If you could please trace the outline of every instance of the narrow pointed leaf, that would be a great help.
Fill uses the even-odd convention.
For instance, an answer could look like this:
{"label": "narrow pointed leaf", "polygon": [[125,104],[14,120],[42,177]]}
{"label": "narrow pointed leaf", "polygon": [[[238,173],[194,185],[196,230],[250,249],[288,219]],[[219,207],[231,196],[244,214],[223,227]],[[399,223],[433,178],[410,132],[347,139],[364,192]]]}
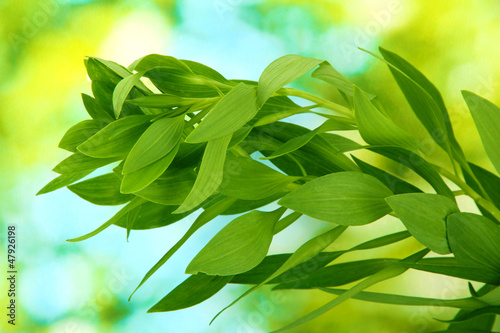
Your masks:
{"label": "narrow pointed leaf", "polygon": [[401,147],[413,151],[417,150],[415,139],[406,132],[400,128],[389,118],[381,113],[368,99],[359,88],[355,87],[354,90],[354,101],[355,115],[359,131],[362,137],[367,143],[375,145],[389,145]]}
{"label": "narrow pointed leaf", "polygon": [[258,91],[258,104],[259,108],[265,103],[267,99],[279,89],[305,74],[324,61],[312,58],[308,58],[297,55],[287,55],[277,59],[267,66],[259,78]]}
{"label": "narrow pointed leaf", "polygon": [[135,198],[129,203],[124,207],[110,219],[99,227],[93,231],[89,233],[79,237],[66,240],[69,242],[76,242],[88,239],[96,235],[107,228],[115,223],[133,209],[144,203],[144,200],[140,198]]}
{"label": "narrow pointed leaf", "polygon": [[227,136],[217,139],[209,141],[206,147],[195,183],[189,194],[183,203],[174,213],[181,213],[192,209],[200,204],[214,193],[222,182],[223,176],[223,168],[226,155],[226,151],[232,135],[227,135]]}
{"label": "narrow pointed leaf", "polygon": [[87,171],[92,171],[96,169],[109,164],[118,160],[118,157],[103,158],[96,158],[90,157],[79,152],[76,152],[65,159],[54,167],[53,171],[62,174],[73,174],[82,172]]}
{"label": "narrow pointed leaf", "polygon": [[186,139],[187,143],[195,143],[218,139],[231,134],[235,132],[242,127],[256,115],[258,110],[256,103],[256,92],[254,87],[240,83],[224,96],[213,108],[210,112]]}
{"label": "narrow pointed leaf", "polygon": [[186,270],[186,274],[190,274],[205,273],[209,275],[216,275],[225,276],[238,274],[250,270],[259,264],[266,256],[273,237],[274,226],[286,209],[281,208],[271,212],[252,211],[235,219],[231,222],[212,238],[208,244],[202,249],[190,263]]}
{"label": "narrow pointed leaf", "polygon": [[126,159],[124,164],[123,171],[124,174],[134,172],[155,162],[162,158],[175,148],[178,144],[182,134],[184,124],[184,120],[182,116],[172,118],[163,118],[156,121],[150,126],[146,130],[137,141],[134,145]]}
{"label": "narrow pointed leaf", "polygon": [[463,96],[472,115],[473,119],[482,141],[485,151],[496,170],[500,174],[500,152],[498,148],[498,142],[500,142],[500,108],[489,101],[469,91],[462,91]]}
{"label": "narrow pointed leaf", "polygon": [[99,103],[92,97],[86,94],[82,94],[82,97],[83,103],[87,111],[87,112],[94,120],[108,122],[114,121],[115,119],[112,115],[99,105]]}
{"label": "narrow pointed leaf", "polygon": [[[183,214],[171,214],[176,208],[176,206],[158,204],[146,201],[145,202],[129,211],[114,222],[114,224],[120,227],[132,230],[146,230],[166,226],[179,221],[190,214],[192,212],[188,212]],[[130,225],[131,216],[134,224]]]}
{"label": "narrow pointed leaf", "polygon": [[112,99],[113,105],[114,114],[117,119],[120,117],[123,105],[127,97],[132,89],[140,80],[144,73],[140,72],[135,74],[128,76],[121,80],[116,86],[114,90]]}
{"label": "narrow pointed leaf", "polygon": [[386,198],[386,201],[414,237],[424,245],[433,251],[440,254],[447,254],[451,252],[448,244],[446,224],[446,218],[451,214],[460,212],[455,202],[448,198],[437,194],[421,193],[413,193],[411,194],[405,194],[397,195]]}
{"label": "narrow pointed leaf", "polygon": [[[473,298],[451,299],[440,299],[408,296],[363,291],[355,295],[351,298],[365,301],[385,304],[389,304],[411,306],[439,306],[466,309],[475,309],[484,305]],[[318,288],[325,292],[337,295],[340,295],[347,291],[346,289],[324,288]]]}
{"label": "narrow pointed leaf", "polygon": [[224,179],[219,188],[221,193],[231,197],[246,200],[259,200],[276,194],[280,192],[284,191],[285,186],[300,178],[288,176],[274,170],[269,167],[250,158],[236,157],[232,154],[228,154],[224,166]]}
{"label": "narrow pointed leaf", "polygon": [[384,199],[389,196],[393,195],[391,191],[377,179],[371,176],[356,172],[340,172],[318,178],[311,181],[290,193],[279,201],[279,204],[286,207],[309,216],[322,220],[343,225],[360,225],[370,223],[386,215],[391,211],[390,207],[386,204]]}
{"label": "narrow pointed leaf", "polygon": [[82,198],[97,205],[118,205],[123,204],[131,200],[135,196],[122,194],[120,191],[120,179],[113,173],[109,173],[96,177],[68,186],[68,189]]}
{"label": "narrow pointed leaf", "polygon": [[106,123],[96,120],[85,120],[73,126],[67,131],[59,143],[58,147],[67,150],[71,152],[76,152],[79,145],[84,142],[103,128]]}
{"label": "narrow pointed leaf", "polygon": [[131,193],[136,192],[142,190],[148,186],[152,183],[165,172],[172,162],[176,155],[178,151],[180,143],[176,143],[178,144],[164,156],[158,160],[148,165],[133,172],[128,173],[124,174],[121,185],[121,189],[120,189],[122,193]]}
{"label": "narrow pointed leaf", "polygon": [[80,172],[63,174],[57,177],[44,186],[36,195],[39,195],[48,193],[66,186],[71,184],[83,178],[92,172],[92,170],[88,170]]}
{"label": "narrow pointed leaf", "polygon": [[232,276],[211,276],[203,274],[199,274],[195,275],[192,275],[174,289],[160,301],[147,311],[148,313],[157,312],[175,311],[193,306],[202,302],[216,294],[220,290],[231,280]]}
{"label": "narrow pointed leaf", "polygon": [[120,157],[126,156],[132,148],[135,143],[142,134],[148,127],[152,118],[148,116],[135,115],[122,118],[111,123],[84,142],[77,147],[80,152],[86,155],[97,158]]}
{"label": "narrow pointed leaf", "polygon": [[180,205],[186,198],[194,184],[196,177],[194,170],[181,170],[173,169],[176,171],[171,171],[168,170],[156,180],[148,186],[134,194],[147,200],[156,203],[166,205]]}

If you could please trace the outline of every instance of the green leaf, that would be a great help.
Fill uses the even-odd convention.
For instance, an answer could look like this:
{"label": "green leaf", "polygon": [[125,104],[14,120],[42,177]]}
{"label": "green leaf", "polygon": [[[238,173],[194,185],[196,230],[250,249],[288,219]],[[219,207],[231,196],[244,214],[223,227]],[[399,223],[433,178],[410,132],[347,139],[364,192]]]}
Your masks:
{"label": "green leaf", "polygon": [[97,205],[118,205],[123,204],[129,201],[133,198],[133,195],[125,195],[120,192],[120,179],[113,173],[109,173],[96,177],[68,186],[68,189],[82,198]]}
{"label": "green leaf", "polygon": [[206,147],[195,183],[189,194],[183,203],[174,213],[181,213],[190,210],[203,202],[215,192],[221,183],[223,178],[223,169],[227,148],[231,138],[231,134],[221,138],[209,141]]}
{"label": "green leaf", "polygon": [[471,113],[487,155],[498,173],[500,173],[500,152],[498,148],[498,142],[500,142],[500,108],[489,101],[469,91],[462,91],[463,98],[464,98]]}
{"label": "green leaf", "polygon": [[430,163],[418,155],[405,149],[394,147],[371,147],[367,149],[381,155],[382,155],[399,163],[413,170],[431,185],[436,190],[437,194],[445,196],[453,200],[456,200],[454,194],[446,184],[439,174]]}
{"label": "green leaf", "polygon": [[88,171],[90,172],[96,169],[109,164],[120,159],[116,157],[106,158],[96,158],[90,157],[79,152],[76,152],[65,159],[54,167],[53,171],[62,174],[73,174]]}
{"label": "green leaf", "polygon": [[103,128],[106,123],[96,120],[85,120],[73,126],[67,131],[59,143],[58,147],[67,150],[71,152],[76,152],[79,145],[84,142]]}
{"label": "green leaf", "polygon": [[340,172],[317,178],[311,181],[290,193],[278,202],[281,205],[309,216],[322,220],[343,225],[361,225],[370,223],[388,214],[391,210],[384,200],[387,197],[393,195],[391,191],[377,179],[371,176],[356,172]]}
{"label": "green leaf", "polygon": [[[305,316],[282,328],[272,332],[281,332],[301,325],[329,311],[346,300],[356,295],[365,289],[379,282],[398,276],[405,272],[408,268],[399,267],[391,265],[362,281],[333,300]],[[428,253],[427,249],[416,253],[402,260],[402,262],[416,262]]]}
{"label": "green leaf", "polygon": [[132,230],[144,230],[162,227],[166,226],[181,220],[193,212],[187,212],[183,214],[171,214],[176,208],[176,206],[158,204],[151,202],[145,201],[122,216],[113,223],[116,225],[123,228],[127,228],[127,222],[130,222],[130,217],[133,216],[133,225],[129,227]]}
{"label": "green leaf", "polygon": [[120,157],[126,156],[132,148],[135,143],[141,135],[150,125],[151,116],[139,115],[133,115],[116,120],[108,125],[77,147],[78,150],[85,155],[97,158]]}
{"label": "green leaf", "polygon": [[219,101],[208,114],[186,139],[186,142],[191,143],[203,142],[220,138],[232,134],[242,127],[255,116],[258,110],[256,103],[256,94],[255,87],[250,86],[240,83],[223,97]]}
{"label": "green leaf", "polygon": [[223,83],[227,83],[228,81],[227,79],[218,72],[215,70],[203,64],[194,61],[188,60],[180,60],[186,65],[187,65],[192,72],[197,75],[203,76],[210,79]]}
{"label": "green leaf", "polygon": [[150,126],[146,130],[140,137],[134,145],[127,157],[124,164],[123,171],[124,174],[131,173],[147,166],[159,160],[165,156],[176,147],[177,147],[181,137],[184,125],[184,121],[183,116],[172,118],[162,118],[156,121]]}
{"label": "green leaf", "polygon": [[400,128],[389,118],[381,113],[368,99],[359,88],[355,87],[354,90],[354,103],[355,115],[359,132],[364,140],[365,141],[370,144],[377,145],[391,145],[401,147],[413,151],[417,150],[415,139],[406,132]]}
{"label": "green leaf", "polygon": [[288,215],[282,218],[278,221],[276,223],[274,227],[273,234],[276,234],[280,232],[285,229],[299,219],[302,215],[302,214],[294,212],[293,212]]}
{"label": "green leaf", "polygon": [[285,186],[300,178],[294,177],[284,175],[274,170],[269,167],[250,158],[236,157],[231,154],[227,154],[224,166],[224,178],[218,190],[223,194],[232,197],[245,200],[258,200],[269,197],[285,190]]}
{"label": "green leaf", "polygon": [[[119,77],[121,78],[125,78],[131,75],[132,73],[124,67],[116,63],[111,61],[98,58],[92,58],[103,65],[114,73]],[[144,92],[150,92],[150,90],[140,81],[136,83],[137,87]],[[114,82],[117,83],[119,82]]]}
{"label": "green leaf", "polygon": [[298,149],[299,149],[305,145],[317,134],[321,127],[318,128],[308,133],[291,139],[284,143],[276,150],[270,155],[266,157],[259,158],[265,160],[268,159],[272,159],[284,155],[288,154]]}
{"label": "green leaf", "polygon": [[493,289],[489,291],[482,295],[478,295],[477,299],[489,305],[496,306],[500,306],[500,287],[496,286],[489,286]]}
{"label": "green leaf", "polygon": [[355,261],[331,265],[318,270],[295,281],[280,284],[273,288],[273,290],[280,289],[309,289],[321,287],[326,287],[339,286],[354,282],[374,274],[383,269],[390,266],[393,260],[387,259],[369,259],[367,260]]}
{"label": "green leaf", "polygon": [[209,207],[199,215],[185,234],[152,268],[148,271],[139,284],[130,296],[129,301],[133,295],[149,278],[152,275],[164,264],[168,261],[168,260],[197,230],[213,219],[219,215],[232,205],[237,199],[231,198],[225,198],[225,199]]}
{"label": "green leaf", "polygon": [[124,207],[110,219],[99,227],[93,231],[89,233],[79,237],[66,240],[69,242],[76,242],[88,239],[96,235],[107,228],[115,223],[129,212],[145,202],[143,199],[136,197]]}
{"label": "green leaf", "polygon": [[[452,299],[439,299],[418,297],[398,295],[382,293],[370,292],[363,291],[355,295],[351,298],[365,301],[378,303],[399,305],[412,306],[438,306],[459,308],[466,309],[475,309],[481,306],[481,303],[472,298]],[[336,295],[340,295],[347,291],[346,289],[324,288],[320,288],[322,291]]]}
{"label": "green leaf", "polygon": [[186,198],[194,184],[196,177],[196,173],[192,170],[188,169],[182,170],[175,169],[171,171],[168,168],[165,173],[159,177],[159,178],[143,189],[133,194],[152,202],[165,205],[180,205]]}
{"label": "green leaf", "polygon": [[174,289],[160,301],[147,311],[148,313],[157,312],[175,311],[193,306],[202,302],[216,294],[219,291],[231,280],[232,276],[211,276],[203,274],[196,275],[192,275]]}
{"label": "green leaf", "polygon": [[385,199],[386,201],[414,237],[424,245],[433,251],[440,254],[447,254],[451,252],[448,244],[446,224],[446,218],[451,214],[460,212],[455,202],[448,198],[437,194],[421,193],[412,193],[410,194],[402,194],[389,197]]}
{"label": "green leaf", "polygon": [[423,75],[407,62],[397,55],[382,48],[379,49],[389,67],[392,74],[399,86],[413,111],[437,144],[441,146],[446,152],[450,152],[450,146],[448,129],[445,123],[445,118],[443,111],[431,95],[419,83],[415,81],[415,76],[423,77]]}
{"label": "green leaf", "polygon": [[399,264],[409,268],[415,269],[432,273],[440,274],[463,279],[476,281],[493,284],[500,285],[500,273],[487,268],[473,267],[454,265],[444,265],[440,263],[433,264],[431,263],[427,264],[427,263],[410,264],[406,263],[399,263]]}
{"label": "green leaf", "polygon": [[395,194],[411,193],[418,192],[422,192],[420,189],[405,181],[388,173],[385,171],[367,163],[362,161],[354,156],[351,156],[353,160],[357,163],[363,173],[368,174],[373,176],[379,180],[385,185]]}
{"label": "green leaf", "polygon": [[82,94],[82,99],[85,107],[89,115],[95,120],[106,122],[110,122],[114,120],[116,119],[108,112],[100,106],[98,102],[92,97],[86,94]]}
{"label": "green leaf", "polygon": [[[349,96],[354,97],[354,85],[338,72],[334,68],[331,64],[325,61],[320,64],[318,68],[314,70],[311,76],[315,78],[319,79],[328,83],[337,89],[341,92]],[[376,96],[366,93],[363,93],[370,99],[372,99]]]}
{"label": "green leaf", "polygon": [[121,80],[116,86],[113,92],[112,99],[115,118],[119,118],[120,117],[123,105],[127,97],[132,89],[140,80],[143,75],[143,71],[135,74],[128,76]]}
{"label": "green leaf", "polygon": [[176,67],[184,70],[190,72],[190,68],[182,61],[174,57],[156,54],[150,54],[138,59],[128,68],[130,71],[145,72],[150,69],[162,66],[165,67]]}
{"label": "green leaf", "polygon": [[44,186],[36,195],[39,195],[48,193],[66,186],[71,184],[83,178],[92,172],[94,170],[88,170],[80,172],[63,174],[57,177]]}
{"label": "green leaf", "polygon": [[200,251],[190,263],[186,270],[186,274],[196,274],[200,272],[210,275],[217,275],[224,276],[233,275],[248,271],[258,265],[266,256],[273,237],[274,226],[286,209],[280,208],[271,212],[252,211],[235,219],[231,222],[212,238],[208,244]]}
{"label": "green leaf", "polygon": [[180,145],[180,141],[177,145],[164,156],[158,160],[146,166],[135,171],[129,173],[125,173],[122,180],[121,189],[120,189],[122,193],[133,193],[142,190],[148,186],[152,183],[165,172],[172,162],[176,155]]}
{"label": "green leaf", "polygon": [[[222,215],[232,215],[244,213],[264,206],[274,202],[284,196],[287,192],[279,192],[274,195],[258,200],[242,200],[240,199],[236,200],[234,204],[225,211],[224,211]],[[222,198],[227,196],[221,194]]]}
{"label": "green leaf", "polygon": [[257,98],[259,108],[265,103],[267,99],[279,89],[300,77],[308,72],[324,61],[312,58],[308,58],[297,55],[286,55],[277,59],[268,65],[264,70],[259,79]]}
{"label": "green leaf", "polygon": [[500,242],[500,226],[489,219],[482,216],[470,213],[459,213],[450,215],[447,220],[448,232],[448,236],[450,247],[458,261],[461,265],[468,266],[488,268],[500,273],[500,252],[498,249]]}
{"label": "green leaf", "polygon": [[257,285],[248,290],[229,305],[222,310],[210,321],[213,322],[221,313],[258,288],[292,268],[309,260],[317,255],[336,240],[348,227],[343,226],[338,226],[322,234],[311,239],[305,243],[282,264],[273,274]]}
{"label": "green leaf", "polygon": [[328,142],[330,145],[340,152],[347,152],[361,149],[363,148],[360,144],[343,136],[335,134],[329,133],[323,133],[319,135],[321,136],[321,138]]}
{"label": "green leaf", "polygon": [[[479,182],[489,198],[490,198],[492,203],[498,208],[500,208],[500,191],[497,190],[500,188],[500,178],[492,173],[474,164],[469,163],[469,167]],[[464,173],[464,177],[467,184],[473,188],[476,192],[481,193],[481,189],[476,182],[468,173]],[[478,204],[478,207],[483,215],[491,219],[495,220],[495,218],[485,209]]]}

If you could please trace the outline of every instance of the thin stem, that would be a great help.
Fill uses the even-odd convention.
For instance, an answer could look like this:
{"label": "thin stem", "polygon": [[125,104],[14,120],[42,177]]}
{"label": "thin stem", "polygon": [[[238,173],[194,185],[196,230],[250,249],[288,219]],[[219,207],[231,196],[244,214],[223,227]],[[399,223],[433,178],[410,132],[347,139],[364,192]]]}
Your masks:
{"label": "thin stem", "polygon": [[290,96],[294,96],[306,99],[321,106],[340,113],[350,118],[354,118],[353,113],[350,109],[343,106],[327,100],[306,92],[297,89],[291,88],[283,88],[278,90],[278,94],[288,95]]}

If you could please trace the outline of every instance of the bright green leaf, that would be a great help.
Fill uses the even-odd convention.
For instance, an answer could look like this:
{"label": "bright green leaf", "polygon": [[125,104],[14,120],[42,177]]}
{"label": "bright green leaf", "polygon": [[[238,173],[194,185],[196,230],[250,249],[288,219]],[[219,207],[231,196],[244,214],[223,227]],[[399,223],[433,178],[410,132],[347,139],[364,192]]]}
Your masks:
{"label": "bright green leaf", "polygon": [[124,174],[131,173],[147,166],[161,159],[176,147],[178,144],[182,134],[184,124],[184,120],[182,116],[172,118],[162,118],[154,122],[146,130],[140,137],[134,145],[127,157],[124,164],[123,171]]}
{"label": "bright green leaf", "polygon": [[377,179],[371,176],[356,172],[340,172],[318,178],[311,181],[290,193],[279,201],[279,204],[309,216],[322,220],[343,225],[360,225],[370,223],[388,214],[391,210],[384,200],[387,197],[393,195],[391,191]]}
{"label": "bright green leaf", "polygon": [[219,275],[224,276],[237,274],[248,271],[258,265],[265,258],[273,237],[273,232],[275,224],[284,212],[284,207],[271,212],[252,211],[235,219],[231,222],[212,238],[208,244],[202,249],[190,263],[186,270],[186,274],[196,274],[200,272],[212,275]]}
{"label": "bright green leaf", "polygon": [[489,101],[469,91],[462,91],[462,94],[466,102],[471,113],[480,136],[485,150],[488,156],[498,173],[500,173],[500,151],[498,148],[498,142],[500,142],[500,108]]}
{"label": "bright green leaf", "polygon": [[66,186],[71,184],[83,178],[92,172],[94,170],[88,170],[80,172],[63,174],[57,177],[44,186],[36,195],[39,195],[48,193]]}
{"label": "bright green leaf", "polygon": [[139,115],[133,115],[116,120],[108,125],[77,147],[77,149],[85,155],[97,158],[120,157],[126,156],[132,148],[135,143],[150,124],[151,116]]}
{"label": "bright green leaf", "polygon": [[368,99],[359,88],[355,87],[354,90],[354,101],[355,115],[359,131],[362,137],[367,143],[375,145],[381,145],[398,146],[413,151],[417,150],[417,146],[414,138],[396,125],[392,120],[381,113]]}
{"label": "bright green leaf", "polygon": [[170,172],[168,168],[166,172],[148,186],[134,194],[149,201],[165,205],[180,205],[184,201],[194,184],[196,177],[196,173],[191,169],[181,170],[175,169]]}
{"label": "bright green leaf", "polygon": [[451,214],[460,212],[455,202],[448,198],[437,194],[421,193],[412,193],[410,194],[402,194],[389,197],[385,199],[386,201],[403,223],[412,235],[421,243],[433,251],[440,254],[447,254],[451,252],[448,244],[446,224],[446,218]]}
{"label": "bright green leaf", "polygon": [[120,192],[120,179],[113,173],[109,173],[96,177],[68,186],[68,189],[82,198],[97,205],[118,205],[123,204],[131,200],[134,196],[130,195],[125,195]]}
{"label": "bright green leaf", "polygon": [[174,213],[181,213],[192,209],[200,204],[214,193],[222,182],[223,176],[223,169],[227,148],[231,138],[231,134],[218,139],[209,141],[206,147],[195,183],[189,194],[183,203]]}
{"label": "bright green leaf", "polygon": [[218,102],[209,113],[186,139],[186,142],[191,143],[202,142],[217,139],[232,134],[243,126],[256,115],[257,111],[255,87],[250,86],[240,83],[229,92],[222,98]]}
{"label": "bright green leaf", "polygon": [[96,120],[85,120],[73,126],[67,131],[59,143],[58,147],[67,150],[71,152],[76,152],[79,145],[84,142],[103,128],[106,123]]}
{"label": "bright green leaf", "polygon": [[79,152],[76,152],[65,159],[54,167],[53,171],[62,174],[73,174],[82,172],[87,171],[92,171],[96,169],[109,164],[118,160],[118,157],[104,158],[96,158],[90,157]]}
{"label": "bright green leaf", "polygon": [[286,55],[275,60],[267,66],[259,78],[258,91],[258,104],[259,108],[265,103],[267,99],[279,89],[305,74],[324,61],[312,58],[308,58],[297,55]]}
{"label": "bright green leaf", "polygon": [[285,186],[298,179],[298,177],[293,177],[284,175],[274,170],[269,167],[250,158],[237,157],[228,153],[224,166],[224,178],[218,190],[223,194],[232,197],[245,200],[257,200],[269,197],[279,192],[284,191]]}
{"label": "bright green leaf", "polygon": [[173,311],[190,307],[200,303],[213,296],[227,284],[231,280],[232,276],[211,276],[203,274],[199,274],[195,275],[192,275],[174,289],[160,301],[147,311],[149,312],[147,313]]}

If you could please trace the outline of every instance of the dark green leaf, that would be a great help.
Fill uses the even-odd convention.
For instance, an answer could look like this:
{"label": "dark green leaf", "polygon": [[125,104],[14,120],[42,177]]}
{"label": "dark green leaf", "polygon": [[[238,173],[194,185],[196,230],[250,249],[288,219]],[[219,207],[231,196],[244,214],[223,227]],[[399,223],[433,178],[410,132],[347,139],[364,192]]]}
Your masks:
{"label": "dark green leaf", "polygon": [[109,112],[100,106],[100,104],[92,97],[86,94],[82,94],[82,99],[85,107],[89,115],[94,119],[99,121],[108,122],[115,120],[114,116]]}
{"label": "dark green leaf", "polygon": [[231,280],[232,276],[210,276],[203,274],[199,274],[195,275],[192,275],[174,289],[159,302],[149,309],[147,313],[173,311],[190,307],[200,303],[213,296],[227,284]]}
{"label": "dark green leaf", "polygon": [[171,171],[168,168],[165,173],[148,186],[134,194],[149,201],[165,205],[180,205],[186,198],[194,184],[196,177],[195,171],[189,169],[181,170],[175,169]]}
{"label": "dark green leaf", "polygon": [[120,227],[127,228],[127,222],[130,222],[130,216],[134,217],[133,225],[131,227],[132,230],[146,230],[166,226],[179,221],[190,214],[192,212],[188,212],[183,214],[171,214],[176,208],[176,206],[164,205],[146,201],[131,210],[126,214],[122,216],[113,223]]}
{"label": "dark green leaf", "polygon": [[461,265],[482,268],[488,268],[500,273],[500,253],[499,249],[500,239],[500,226],[489,219],[480,215],[469,213],[460,213],[450,215],[447,220],[448,236],[450,247],[458,261]]}
{"label": "dark green leaf", "polygon": [[443,180],[440,175],[431,164],[416,154],[405,149],[394,147],[370,147],[369,150],[393,160],[411,169],[423,178],[435,189],[437,193],[454,200],[456,199],[453,193]]}

